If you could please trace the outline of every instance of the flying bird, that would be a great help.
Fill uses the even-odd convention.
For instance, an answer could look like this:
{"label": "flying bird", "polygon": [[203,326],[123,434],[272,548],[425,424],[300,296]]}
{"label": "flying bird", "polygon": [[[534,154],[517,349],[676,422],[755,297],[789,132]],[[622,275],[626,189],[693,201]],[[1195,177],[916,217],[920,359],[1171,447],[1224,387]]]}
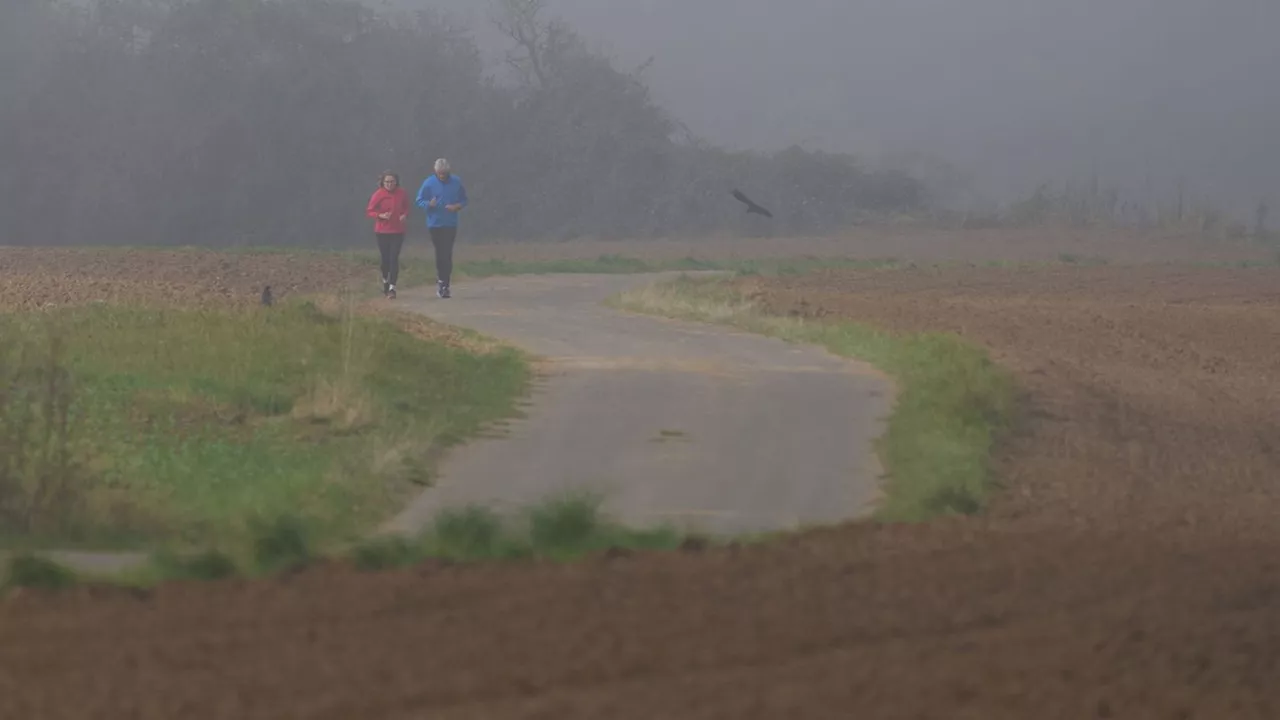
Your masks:
{"label": "flying bird", "polygon": [[735,189],[731,193],[733,197],[747,206],[747,214],[753,213],[762,215],[766,217],[773,218],[772,212],[757,204],[739,190]]}
{"label": "flying bird", "polygon": [[273,303],[273,297],[271,287],[267,284],[262,291],[261,296],[261,304],[264,306],[271,306]]}

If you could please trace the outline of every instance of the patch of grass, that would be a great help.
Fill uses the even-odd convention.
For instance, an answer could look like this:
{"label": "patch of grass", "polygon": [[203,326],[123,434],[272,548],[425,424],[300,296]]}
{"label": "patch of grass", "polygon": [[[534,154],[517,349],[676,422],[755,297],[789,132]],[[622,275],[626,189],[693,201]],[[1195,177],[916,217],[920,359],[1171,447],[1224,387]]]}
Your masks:
{"label": "patch of grass", "polygon": [[[727,270],[742,276],[788,276],[801,275],[820,270],[835,269],[877,269],[904,266],[902,262],[895,258],[846,258],[824,257],[795,257],[758,260],[743,260],[726,263],[721,268],[708,268]],[[685,268],[674,267],[670,270],[680,270]]]}
{"label": "patch of grass", "polygon": [[60,336],[54,334],[47,342],[34,346],[20,342],[20,337],[0,332],[0,405],[0,527],[20,536],[59,532],[75,525],[84,515],[83,496],[89,473],[82,445],[75,438],[76,420],[73,416],[74,384],[65,367],[65,344]]}
{"label": "patch of grass", "polygon": [[457,269],[460,274],[473,277],[504,275],[528,274],[581,273],[599,273],[618,274],[652,272],[657,265],[640,259],[617,255],[602,255],[593,259],[567,259],[531,262],[517,262],[498,259],[475,261],[465,261],[458,264]]}
{"label": "patch of grass", "polygon": [[77,577],[74,572],[53,560],[39,555],[23,553],[10,558],[4,580],[3,588],[32,588],[58,590],[73,586],[77,583]]}
{"label": "patch of grass", "polygon": [[[602,254],[594,258],[580,258],[520,261],[497,258],[482,260],[463,260],[455,263],[455,276],[474,278],[531,274],[630,274],[675,271],[720,271],[751,275],[791,275],[829,268],[870,268],[896,266],[900,262],[893,258],[870,259],[802,256],[763,259],[719,260],[692,256],[663,260],[649,260],[617,254]],[[401,261],[401,287],[434,283],[435,271],[434,261],[427,259],[407,258]],[[361,262],[377,267],[378,259],[371,256],[361,256]]]}
{"label": "patch of grass", "polygon": [[600,501],[597,497],[585,494],[576,494],[562,497],[533,508],[529,515],[530,539],[536,552],[550,556],[563,556],[592,543],[599,534],[601,522],[599,510]]}
{"label": "patch of grass", "polygon": [[413,565],[421,561],[424,555],[418,546],[411,540],[399,536],[376,537],[359,544],[350,555],[355,566],[362,571],[377,571]]}
{"label": "patch of grass", "polygon": [[[671,551],[693,543],[700,547],[709,544],[704,538],[691,538],[668,526],[631,528],[610,521],[601,514],[599,496],[571,492],[539,503],[514,516],[504,517],[487,508],[475,506],[443,510],[419,536],[381,535],[367,538],[341,550],[317,548],[310,525],[291,513],[255,524],[253,542],[241,558],[216,549],[193,552],[166,550],[153,553],[148,561],[120,572],[96,571],[83,578],[129,588],[150,589],[169,581],[214,581],[237,577],[263,577],[300,570],[327,558],[345,557],[360,571],[371,572],[411,567],[433,559],[464,563],[542,559],[568,563],[603,551]],[[59,588],[72,586],[82,578],[45,556],[32,554],[15,557],[12,586]]]}
{"label": "patch of grass", "polygon": [[425,551],[429,556],[462,561],[492,558],[513,558],[527,556],[530,552],[529,544],[511,533],[498,515],[485,508],[474,506],[461,509],[444,510],[437,518],[425,538]]}
{"label": "patch of grass", "polygon": [[215,550],[208,550],[188,556],[178,555],[170,553],[159,553],[152,560],[152,567],[148,568],[156,577],[171,580],[185,580],[216,581],[240,575],[241,569],[234,558],[228,554]]}
{"label": "patch of grass", "polygon": [[672,550],[680,547],[687,538],[676,530],[667,527],[629,528],[607,520],[601,513],[599,499],[592,495],[572,493],[546,500],[513,517],[503,517],[485,507],[473,506],[442,511],[425,533],[412,539],[396,536],[373,538],[357,545],[349,555],[358,568],[368,571],[410,566],[432,558],[459,562],[476,562],[538,558],[567,562],[610,549],[635,550]]}
{"label": "patch of grass", "polygon": [[0,316],[0,407],[0,503],[6,544],[85,547],[106,543],[116,547],[158,543],[180,547],[249,547],[255,521],[292,513],[309,519],[308,527],[317,543],[356,537],[424,483],[438,451],[476,433],[489,422],[514,415],[532,377],[526,357],[515,349],[493,346],[483,350],[427,340],[403,329],[396,318],[359,316],[350,302],[328,314],[310,302],[286,302],[271,308],[209,310],[149,309],[104,305]]}
{"label": "patch of grass", "polygon": [[866,361],[894,377],[897,387],[896,406],[877,448],[889,476],[878,518],[889,521],[919,521],[944,513],[973,514],[980,511],[994,483],[988,463],[994,443],[1013,421],[1016,406],[1013,376],[991,362],[982,350],[953,335],[929,333],[906,335],[894,334],[852,321],[810,321],[765,315],[728,280],[681,278],[613,298],[609,304],[626,310],[729,325],[791,341],[821,345],[837,354]]}
{"label": "patch of grass", "polygon": [[253,548],[255,569],[263,573],[268,573],[298,569],[310,563],[314,556],[309,530],[302,520],[292,515],[283,515],[267,523],[262,524],[256,528]]}
{"label": "patch of grass", "polygon": [[1065,264],[1078,265],[1095,267],[1109,264],[1109,260],[1101,256],[1083,256],[1072,253],[1064,252],[1058,254],[1058,262]]}
{"label": "patch of grass", "polygon": [[529,510],[526,520],[530,544],[534,555],[562,561],[575,559],[584,555],[611,549],[644,550],[668,550],[678,548],[685,538],[679,531],[665,527],[635,529],[608,521],[603,515],[601,509],[602,498],[592,493],[570,493],[545,501]]}

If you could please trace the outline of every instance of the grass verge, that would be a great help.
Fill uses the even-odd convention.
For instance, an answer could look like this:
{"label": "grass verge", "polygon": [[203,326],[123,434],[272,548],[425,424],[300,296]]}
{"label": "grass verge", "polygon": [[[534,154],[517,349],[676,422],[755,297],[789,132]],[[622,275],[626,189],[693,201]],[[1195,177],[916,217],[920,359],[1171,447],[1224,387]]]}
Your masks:
{"label": "grass verge", "polygon": [[992,363],[982,350],[953,335],[927,333],[902,336],[850,321],[811,321],[765,315],[725,279],[683,277],[611,298],[610,305],[621,309],[682,319],[724,324],[790,341],[822,345],[838,355],[865,360],[893,377],[898,386],[895,408],[876,450],[889,474],[877,518],[888,521],[918,521],[946,513],[975,514],[981,510],[994,483],[989,465],[991,451],[1000,433],[1011,425],[1016,406],[1013,376]]}
{"label": "grass verge", "polygon": [[[824,257],[794,257],[763,259],[717,260],[692,256],[665,260],[650,260],[615,254],[603,254],[592,258],[515,261],[503,259],[461,260],[455,263],[454,276],[476,278],[530,274],[630,274],[675,271],[724,271],[747,275],[795,275],[826,268],[862,268],[891,267],[900,263],[894,258],[868,259]],[[433,260],[407,256],[401,260],[400,286],[405,288],[434,283],[435,269]],[[377,267],[379,261],[376,255],[360,254],[355,256],[366,265]]]}
{"label": "grass verge", "polygon": [[54,590],[64,589],[75,585],[79,579],[74,572],[53,560],[36,555],[23,553],[15,556],[8,563],[8,567],[1,577],[5,581],[0,584],[0,589],[19,588]]}
{"label": "grass verge", "polygon": [[[1111,261],[1105,257],[1060,253],[1056,259],[1039,261],[910,261],[891,257],[871,258],[821,256],[802,256],[738,259],[720,259],[691,256],[670,259],[652,260],[617,254],[602,254],[593,258],[571,258],[536,260],[510,260],[499,258],[460,261],[455,264],[455,276],[462,278],[480,278],[498,276],[556,274],[630,274],[689,271],[719,271],[744,276],[795,276],[826,269],[877,269],[926,267],[938,269],[981,266],[1019,268],[1033,268],[1049,266],[1088,267],[1109,265]],[[419,257],[401,259],[401,286],[406,288],[426,284],[434,284],[435,270],[433,261]],[[376,267],[379,259],[366,253],[355,253],[350,256],[367,266]],[[1226,263],[1232,266],[1267,266],[1265,261]]]}
{"label": "grass verge", "polygon": [[0,572],[0,590],[22,588],[58,591],[87,581],[137,588],[153,587],[169,581],[215,581],[237,577],[265,577],[299,570],[324,560],[346,561],[360,571],[370,572],[409,567],[433,560],[466,563],[537,559],[568,563],[601,552],[665,551],[684,547],[691,539],[665,525],[637,530],[611,522],[602,515],[598,497],[582,494],[568,494],[549,499],[514,517],[503,517],[483,507],[473,506],[443,511],[426,531],[417,537],[394,535],[369,538],[337,552],[318,549],[307,527],[290,514],[255,526],[250,545],[238,554],[212,550],[191,553],[157,552],[145,566],[116,576],[91,576],[74,572],[51,558],[32,554],[16,554]]}
{"label": "grass verge", "polygon": [[609,521],[600,513],[599,498],[583,494],[569,494],[552,498],[530,508],[520,516],[505,518],[482,507],[475,506],[443,511],[428,530],[419,538],[385,537],[370,540],[357,546],[350,556],[358,568],[372,570],[408,565],[431,559],[470,562],[540,558],[563,562],[573,561],[595,553],[611,550],[674,550],[687,539],[680,533],[668,527],[633,529]]}
{"label": "grass verge", "polygon": [[426,341],[399,325],[396,318],[357,315],[351,302],[329,314],[307,301],[267,308],[196,310],[145,309],[104,305],[0,316],[0,522],[8,547],[129,547],[140,545],[243,547],[263,523],[287,515],[306,518],[304,530],[319,542],[354,538],[431,480],[432,463],[439,451],[477,432],[489,421],[513,415],[532,377],[524,355],[505,346],[480,349]]}

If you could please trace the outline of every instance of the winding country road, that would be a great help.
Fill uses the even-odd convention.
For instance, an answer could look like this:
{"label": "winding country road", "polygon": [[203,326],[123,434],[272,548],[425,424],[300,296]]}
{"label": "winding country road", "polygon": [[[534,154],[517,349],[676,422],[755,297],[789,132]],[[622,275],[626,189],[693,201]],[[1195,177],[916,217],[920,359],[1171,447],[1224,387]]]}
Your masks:
{"label": "winding country road", "polygon": [[[647,526],[666,524],[690,532],[725,534],[768,532],[843,521],[869,514],[877,500],[882,470],[872,448],[892,407],[892,384],[867,365],[831,355],[823,350],[711,325],[675,321],[613,310],[603,304],[607,298],[679,273],[635,275],[576,274],[500,277],[463,282],[451,300],[439,300],[429,288],[402,291],[398,302],[441,322],[474,330],[525,349],[539,359],[540,376],[527,416],[452,450],[443,460],[436,482],[378,530],[411,533],[421,530],[444,508],[478,503],[502,511],[517,510],[562,491],[587,490],[601,493],[605,512],[623,523]],[[110,575],[142,565],[148,555],[135,552],[51,552],[54,559],[75,569]]]}
{"label": "winding country road", "polygon": [[404,291],[398,301],[441,322],[470,328],[538,355],[543,372],[527,417],[509,424],[501,435],[475,439],[446,456],[435,483],[382,529],[411,532],[423,526],[442,508],[480,502],[501,511],[528,505],[560,491],[586,489],[602,493],[605,511],[622,522],[647,525],[665,523],[692,531],[716,534],[766,532],[841,521],[867,514],[877,497],[881,470],[871,446],[891,408],[892,385],[868,366],[831,355],[824,350],[710,325],[681,322],[621,312],[602,304],[609,296],[646,285],[669,274],[633,275],[570,274],[489,278],[459,283],[452,299],[439,300],[430,289]]}

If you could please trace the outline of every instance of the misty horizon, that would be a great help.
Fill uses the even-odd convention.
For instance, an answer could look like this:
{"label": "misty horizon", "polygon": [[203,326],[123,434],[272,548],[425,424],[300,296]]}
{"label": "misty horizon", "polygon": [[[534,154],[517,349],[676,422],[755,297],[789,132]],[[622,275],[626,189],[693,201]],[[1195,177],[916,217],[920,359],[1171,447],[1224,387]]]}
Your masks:
{"label": "misty horizon", "polygon": [[[643,75],[657,102],[700,137],[725,148],[772,151],[796,144],[806,149],[848,152],[870,160],[920,157],[948,162],[972,180],[966,201],[1007,201],[1029,195],[1040,183],[1088,183],[1095,171],[1104,187],[1117,187],[1134,200],[1169,200],[1182,182],[1189,199],[1206,198],[1237,216],[1248,215],[1261,199],[1280,204],[1280,41],[1280,4],[1248,0],[1122,0],[971,1],[911,0],[890,5],[833,0],[799,0],[782,13],[778,4],[755,0],[549,0],[549,8],[627,71],[653,58]],[[506,40],[487,24],[489,2],[459,5],[438,0],[399,0],[400,7],[441,9],[470,26],[492,69],[499,69]]]}
{"label": "misty horizon", "polygon": [[[487,211],[473,215],[475,236],[488,239],[796,236],[835,233],[856,225],[903,218],[968,227],[1047,224],[1180,228],[1215,237],[1268,236],[1262,202],[1280,206],[1280,94],[1275,87],[1280,51],[1268,33],[1280,24],[1280,6],[1242,0],[1210,9],[1204,0],[1127,0],[1110,8],[1100,0],[1048,0],[1025,6],[1006,0],[972,0],[962,8],[933,0],[913,0],[888,6],[805,0],[780,14],[760,0],[706,0],[685,6],[670,0],[546,0],[546,12],[532,19],[510,4],[507,18],[541,40],[521,48],[490,23],[491,1],[450,5],[441,0],[24,0],[0,5],[0,158],[0,183],[9,188],[0,207],[0,229],[16,243],[347,244],[364,220],[344,209],[363,201],[369,176],[389,167],[422,174],[437,156],[451,157]],[[180,179],[185,189],[176,202],[153,208],[152,187]],[[737,187],[772,210],[774,217],[748,216],[729,192]],[[286,168],[293,188],[276,206],[260,203]],[[419,17],[377,17],[379,8],[442,10]],[[80,201],[57,210],[63,184]],[[502,63],[508,50],[516,50],[516,73]]]}

